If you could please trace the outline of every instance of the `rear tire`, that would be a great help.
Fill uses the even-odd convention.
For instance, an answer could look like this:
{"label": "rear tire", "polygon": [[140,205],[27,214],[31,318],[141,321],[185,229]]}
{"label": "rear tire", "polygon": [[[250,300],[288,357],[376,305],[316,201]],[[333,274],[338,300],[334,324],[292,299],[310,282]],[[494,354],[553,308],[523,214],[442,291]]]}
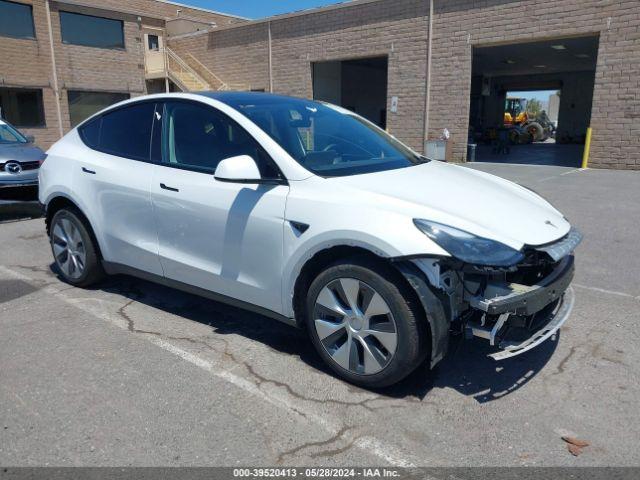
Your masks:
{"label": "rear tire", "polygon": [[543,127],[539,123],[535,122],[532,122],[528,124],[527,123],[526,128],[527,132],[531,135],[534,141],[542,141],[545,139],[545,135]]}
{"label": "rear tire", "polygon": [[311,284],[308,290],[306,306],[306,326],[316,350],[331,369],[348,382],[367,388],[385,387],[398,382],[415,370],[430,352],[429,331],[414,293],[402,280],[400,274],[383,263],[364,258],[351,258],[336,263],[321,272]]}
{"label": "rear tire", "polygon": [[92,236],[90,227],[84,218],[78,211],[68,208],[63,208],[54,214],[50,227],[50,242],[55,263],[62,278],[68,283],[77,287],[87,287],[100,281],[105,276],[97,251],[97,247]]}

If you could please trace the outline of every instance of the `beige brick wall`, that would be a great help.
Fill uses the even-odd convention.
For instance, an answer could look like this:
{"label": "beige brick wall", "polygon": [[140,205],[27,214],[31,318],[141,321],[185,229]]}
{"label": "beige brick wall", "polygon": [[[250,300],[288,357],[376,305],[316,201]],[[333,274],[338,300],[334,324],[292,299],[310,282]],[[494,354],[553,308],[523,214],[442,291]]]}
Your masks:
{"label": "beige brick wall", "polygon": [[169,41],[169,46],[183,58],[188,59],[187,53],[191,53],[211,71],[227,84],[237,83],[244,84],[253,89],[263,89],[268,90],[268,34],[266,22],[257,24],[249,24],[241,28],[224,29],[206,34],[200,34]]}
{"label": "beige brick wall", "polygon": [[0,37],[0,86],[19,87],[34,87],[43,89],[43,99],[45,114],[46,128],[23,129],[24,133],[34,135],[39,144],[47,146],[57,138],[57,124],[54,95],[51,86],[51,62],[48,44],[40,40],[48,38],[47,21],[43,2],[36,2],[33,6],[33,12],[36,40],[19,39]]}
{"label": "beige brick wall", "polygon": [[[452,134],[454,160],[463,160],[466,156],[472,48],[503,43],[528,42],[559,37],[599,34],[600,42],[592,110],[593,143],[590,166],[640,169],[640,2],[636,0],[450,0],[435,0],[429,138],[438,138],[446,126]],[[364,0],[336,8],[323,9],[302,15],[271,18],[273,87],[275,92],[312,97],[311,63],[315,61],[340,60],[369,56],[388,55],[388,99],[398,96],[398,114],[388,113],[388,126],[392,133],[418,150],[423,149],[428,19],[429,0]],[[216,15],[151,0],[104,0],[83,0],[96,5],[139,11],[143,14],[170,17],[181,7],[183,15],[219,22],[220,28],[212,32],[173,39],[168,44],[183,56],[190,51],[226,83],[242,83],[254,89],[269,88],[268,23],[264,21],[225,26],[224,22],[243,22],[237,18]],[[59,24],[54,7],[53,24],[62,95],[64,128],[68,127],[66,88],[130,91],[133,96],[144,92],[141,35],[135,18],[124,15],[127,50],[122,52],[63,45],[59,41]],[[51,71],[43,0],[22,0],[33,4],[38,42],[3,38],[0,44],[0,82],[15,86],[43,86],[47,128],[30,131],[46,147],[57,135],[54,98],[51,89]]]}
{"label": "beige brick wall", "polygon": [[[61,93],[63,128],[66,132],[70,127],[67,94],[67,90],[84,90],[128,93],[133,96],[145,94],[144,63],[144,54],[142,42],[142,34],[138,23],[131,16],[114,15],[114,17],[124,20],[125,50],[96,48],[62,43],[59,16],[59,10],[70,11],[68,7],[54,4],[51,12],[52,18],[52,26],[58,75],[58,80]],[[82,10],[82,13],[90,13],[99,14],[101,11]]]}
{"label": "beige brick wall", "polygon": [[[180,16],[200,19],[222,25],[245,21],[232,16],[219,15],[185,7],[152,0],[79,0],[84,5],[92,5],[96,8],[74,6],[51,1],[51,22],[58,76],[63,131],[68,131],[70,123],[66,90],[79,90],[121,92],[136,96],[145,93],[143,37],[137,17],[142,15],[144,24],[162,26],[165,18],[175,18],[177,9],[182,10]],[[0,86],[42,88],[46,127],[41,128],[21,129],[27,134],[34,135],[38,145],[46,149],[60,137],[53,83],[53,78],[45,4],[45,0],[17,0],[23,3],[32,5],[36,36],[35,41],[0,37]],[[124,20],[125,50],[113,50],[62,44],[58,10],[73,11]],[[135,13],[120,13],[109,9]],[[162,18],[154,20],[144,15]]]}
{"label": "beige brick wall", "polygon": [[640,3],[636,0],[617,1],[607,0],[540,0],[536,2],[525,0],[451,0],[446,2],[436,2],[433,48],[432,81],[432,103],[429,136],[436,138],[446,126],[452,133],[454,158],[462,161],[466,156],[472,46],[483,46],[500,43],[527,42],[552,38],[598,33],[600,40],[591,121],[593,132],[590,167],[640,168],[640,138],[638,127],[640,103]]}
{"label": "beige brick wall", "polygon": [[[388,56],[388,103],[393,95],[398,97],[398,113],[391,113],[388,105],[388,129],[415,148],[422,150],[425,95],[427,19],[428,7],[423,0],[388,0],[384,1],[350,5],[317,13],[271,20],[273,80],[273,92],[312,98],[311,64],[316,61],[343,60],[371,56]],[[178,52],[190,51],[226,82],[248,83],[252,89],[269,88],[268,37],[268,23],[261,22],[176,40],[169,44]]]}
{"label": "beige brick wall", "polygon": [[[559,37],[599,34],[600,43],[592,110],[593,143],[590,167],[640,168],[640,5],[637,0],[454,0],[435,0],[429,139],[438,139],[445,127],[452,133],[454,161],[466,159],[471,71],[472,47],[504,43],[528,42]],[[425,72],[428,0],[381,0],[377,2],[364,2],[292,17],[271,19],[274,91],[308,97],[312,95],[311,62],[384,54],[389,56],[388,98],[399,96],[399,112],[388,116],[389,128],[395,135],[417,149],[423,149]],[[228,30],[174,42],[175,48],[195,51],[219,76],[259,87],[268,84],[266,23],[235,26]]]}
{"label": "beige brick wall", "polygon": [[79,0],[81,3],[98,6],[105,9],[111,8],[137,12],[142,15],[146,15],[168,19],[177,17],[177,10],[181,10],[180,17],[186,17],[200,20],[208,22],[215,22],[220,26],[226,26],[234,23],[245,22],[246,20],[230,15],[212,13],[201,9],[191,8],[187,6],[152,0]]}

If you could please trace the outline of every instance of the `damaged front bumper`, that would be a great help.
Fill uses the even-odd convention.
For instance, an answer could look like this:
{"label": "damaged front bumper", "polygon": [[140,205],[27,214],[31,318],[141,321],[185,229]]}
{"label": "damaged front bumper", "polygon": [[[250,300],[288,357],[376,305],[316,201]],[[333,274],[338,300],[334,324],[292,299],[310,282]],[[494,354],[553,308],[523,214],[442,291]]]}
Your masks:
{"label": "damaged front bumper", "polygon": [[[516,356],[534,348],[542,343],[557,333],[569,317],[573,308],[574,300],[573,292],[569,289],[556,303],[555,301],[553,307],[550,312],[545,312],[542,325],[537,328],[532,335],[527,338],[518,340],[509,338],[509,324],[507,323],[507,331],[504,332],[498,344],[499,351],[488,355],[495,360],[501,360]],[[479,331],[475,331],[474,335],[479,336],[483,336]]]}
{"label": "damaged front bumper", "polygon": [[[449,330],[462,331],[468,337],[476,337],[486,340],[499,351],[488,355],[497,361],[519,355],[536,347],[555,334],[567,320],[573,308],[573,295],[569,288],[575,271],[573,251],[583,238],[579,232],[572,230],[567,236],[552,245],[527,249],[526,259],[518,265],[508,268],[489,268],[463,264],[453,259],[421,258],[410,261],[414,270],[405,265],[401,270],[418,294],[427,314],[431,328],[433,340],[432,365],[444,356]],[[439,302],[443,308],[436,307]]]}
{"label": "damaged front bumper", "polygon": [[482,296],[477,295],[469,297],[469,306],[482,313],[471,317],[465,326],[467,335],[488,339],[491,346],[497,346],[501,351],[490,355],[493,359],[500,360],[521,354],[537,346],[556,333],[568,318],[573,307],[573,296],[567,298],[567,290],[574,275],[574,256],[568,256],[563,259],[549,275],[534,285],[523,285],[515,283],[497,282],[487,282]]}

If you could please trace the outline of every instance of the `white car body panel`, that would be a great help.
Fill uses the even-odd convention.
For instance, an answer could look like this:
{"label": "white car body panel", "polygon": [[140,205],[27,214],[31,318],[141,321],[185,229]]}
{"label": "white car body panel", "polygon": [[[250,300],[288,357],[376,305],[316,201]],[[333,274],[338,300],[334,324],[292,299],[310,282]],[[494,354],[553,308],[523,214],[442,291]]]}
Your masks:
{"label": "white car body panel", "polygon": [[570,225],[558,211],[536,194],[511,182],[492,175],[454,165],[434,161],[423,165],[390,171],[331,179],[330,182],[364,192],[370,192],[372,201],[379,200],[377,207],[397,212],[415,218],[426,219],[458,228],[482,237],[498,241],[519,251],[524,245],[536,246],[548,243],[569,233]]}
{"label": "white car body panel", "polygon": [[[433,161],[425,164],[384,172],[326,179],[312,174],[293,159],[278,143],[241,113],[219,101],[196,94],[158,94],[144,98],[163,100],[174,98],[189,99],[219,109],[237,122],[260,143],[281,169],[289,185],[257,185],[217,181],[212,175],[119,158],[95,151],[84,145],[75,128],[48,151],[49,157],[40,170],[40,201],[45,204],[58,195],[65,196],[77,204],[91,222],[105,259],[244,301],[293,318],[292,295],[296,279],[304,263],[320,250],[340,245],[359,246],[387,258],[411,256],[450,256],[412,223],[416,217],[449,225],[505,244],[515,249],[549,243],[567,234],[571,226],[558,211],[537,195],[515,184],[487,174]],[[291,227],[290,221],[310,225],[302,235]],[[178,192],[161,189],[160,183],[176,188]],[[82,172],[83,167],[96,172],[96,176]],[[108,109],[137,101],[133,98]],[[122,168],[123,161],[132,168]]]}
{"label": "white car body panel", "polygon": [[[151,193],[159,239],[159,257],[167,278],[242,300],[279,313],[282,311],[280,283],[283,259],[282,243],[285,205],[289,187],[282,185],[258,185],[222,182],[217,180],[210,174],[181,170],[163,166],[155,166],[151,186]],[[160,182],[180,191],[176,192],[160,188]]]}
{"label": "white car body panel", "polygon": [[[69,141],[63,146],[58,143],[50,149],[50,157],[46,160],[47,168],[42,170],[48,172],[56,169],[71,177],[72,185],[70,197],[81,209],[94,225],[102,225],[96,232],[104,259],[111,262],[123,264],[158,275],[163,275],[158,256],[158,238],[150,200],[150,183],[154,166],[148,163],[125,159],[90,149],[81,140],[75,129],[65,137]],[[57,155],[63,148],[65,157]],[[49,188],[49,184],[43,176],[44,184]],[[54,163],[63,164],[56,167]]]}

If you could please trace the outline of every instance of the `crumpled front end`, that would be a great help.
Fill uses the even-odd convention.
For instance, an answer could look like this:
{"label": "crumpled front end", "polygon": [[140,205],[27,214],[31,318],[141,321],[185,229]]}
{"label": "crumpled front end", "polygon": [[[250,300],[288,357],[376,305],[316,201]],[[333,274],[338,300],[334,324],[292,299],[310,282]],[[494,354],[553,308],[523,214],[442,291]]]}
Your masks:
{"label": "crumpled front end", "polygon": [[[573,252],[582,239],[582,235],[574,228],[567,235],[557,241],[547,245],[523,248],[525,258],[516,265],[509,267],[488,267],[467,264],[453,258],[422,258],[411,260],[411,264],[418,268],[433,294],[440,299],[449,328],[456,328],[464,332],[467,337],[477,337],[488,341],[497,351],[490,356],[497,360],[513,357],[534,348],[556,333],[569,317],[573,306],[573,294],[568,290],[574,274],[574,259]],[[444,356],[441,350],[446,348],[446,342],[441,333],[434,334],[434,319],[430,319],[434,338],[432,364]],[[403,272],[417,291],[424,305],[425,298],[416,287],[419,280],[409,278],[406,273],[409,269],[405,268]],[[440,332],[444,329],[442,324],[436,329]]]}

